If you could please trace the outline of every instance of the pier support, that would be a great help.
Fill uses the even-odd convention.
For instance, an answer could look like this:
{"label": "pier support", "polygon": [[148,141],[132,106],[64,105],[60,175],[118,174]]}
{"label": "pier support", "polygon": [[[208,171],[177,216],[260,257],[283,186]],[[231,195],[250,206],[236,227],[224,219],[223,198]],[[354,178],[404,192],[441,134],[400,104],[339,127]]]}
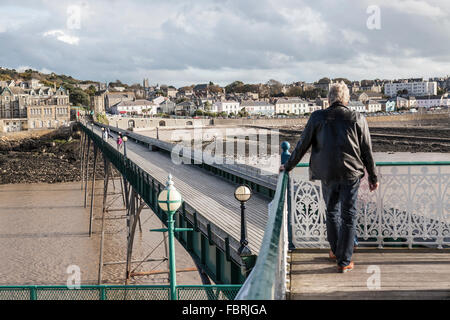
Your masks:
{"label": "pier support", "polygon": [[100,250],[99,264],[98,281],[98,285],[102,285],[102,279],[103,259],[104,236],[105,223],[106,205],[108,192],[109,178],[110,174],[109,171],[110,165],[108,160],[104,157],[104,192],[103,196],[102,215],[101,229]]}
{"label": "pier support", "polygon": [[80,140],[80,151],[79,155],[80,163],[80,170],[81,186],[81,190],[83,190],[84,180],[84,158],[85,146],[84,146],[86,138],[86,134],[84,131],[81,133]]}
{"label": "pier support", "polygon": [[95,186],[95,184],[96,166],[97,162],[97,153],[98,149],[96,145],[94,143],[94,160],[93,165],[92,180],[91,195],[90,214],[89,236],[90,238],[92,235],[93,213],[94,204]]}
{"label": "pier support", "polygon": [[87,142],[86,159],[86,163],[84,171],[85,171],[84,174],[85,180],[84,178],[85,187],[84,185],[85,190],[84,201],[84,208],[87,208],[87,186],[88,180],[89,162],[89,157],[91,140],[87,136]]}

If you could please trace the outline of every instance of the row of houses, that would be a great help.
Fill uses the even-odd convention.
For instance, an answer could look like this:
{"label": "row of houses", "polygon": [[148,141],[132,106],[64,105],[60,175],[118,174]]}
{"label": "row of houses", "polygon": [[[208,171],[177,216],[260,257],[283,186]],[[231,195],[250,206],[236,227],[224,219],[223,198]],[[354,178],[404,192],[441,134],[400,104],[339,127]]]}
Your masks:
{"label": "row of houses", "polygon": [[14,85],[8,85],[0,88],[0,131],[5,132],[10,132],[21,131],[31,129],[53,129],[68,124],[70,120],[70,113],[69,92],[61,87],[59,89],[42,86],[34,85],[34,87],[26,88],[22,83]]}
{"label": "row of houses", "polygon": [[[270,117],[278,114],[295,115],[302,115],[309,114],[320,109],[324,109],[328,107],[328,102],[326,98],[320,98],[311,101],[298,98],[280,98],[272,100],[245,100],[241,101],[231,100],[224,100],[214,101],[214,99],[205,98],[200,100],[192,99],[177,104],[167,97],[159,96],[151,100],[147,99],[137,99],[132,92],[123,92],[119,93],[108,93],[105,99],[106,103],[109,107],[106,112],[117,115],[155,115],[161,113],[172,115],[185,116],[193,116],[197,110],[206,111],[221,114],[232,115],[244,110],[251,116],[266,116]],[[427,108],[441,106],[448,106],[450,101],[446,95],[440,96],[397,97],[389,99],[382,99],[381,93],[365,92],[357,94],[352,94],[352,99],[347,107],[358,112],[369,113],[387,111],[395,111],[399,109],[421,108]]]}

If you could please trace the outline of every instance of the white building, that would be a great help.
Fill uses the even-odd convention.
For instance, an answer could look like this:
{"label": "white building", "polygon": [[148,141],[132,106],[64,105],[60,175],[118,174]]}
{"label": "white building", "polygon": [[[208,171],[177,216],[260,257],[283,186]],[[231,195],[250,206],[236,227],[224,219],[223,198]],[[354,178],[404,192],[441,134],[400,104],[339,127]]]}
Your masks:
{"label": "white building", "polygon": [[390,96],[396,96],[398,91],[407,90],[409,95],[417,96],[432,95],[437,95],[437,82],[422,81],[420,82],[405,82],[385,83],[385,95]]}
{"label": "white building", "polygon": [[275,113],[275,106],[272,104],[268,103],[264,101],[246,101],[241,104],[241,107],[246,109],[245,110],[251,115],[256,115],[273,116]]}
{"label": "white building", "polygon": [[136,100],[134,101],[122,101],[111,107],[111,113],[117,115],[121,115],[125,114],[132,115],[143,115],[141,114],[150,115],[156,115],[158,106],[150,101],[148,100]]}
{"label": "white building", "polygon": [[312,113],[318,110],[322,110],[322,106],[319,105],[314,102],[310,102],[309,104],[308,102],[308,113]]}
{"label": "white building", "polygon": [[278,99],[276,103],[275,104],[275,113],[278,114],[295,114],[300,115],[311,112],[307,101],[299,99],[286,99],[282,98],[284,99]]}
{"label": "white building", "polygon": [[364,113],[366,112],[366,108],[364,104],[362,102],[358,101],[350,101],[347,106],[350,110],[359,112]]}
{"label": "white building", "polygon": [[158,97],[154,99],[153,98],[153,103],[157,105],[161,104],[162,103],[166,100],[166,98],[162,96],[161,96],[159,97]]}
{"label": "white building", "polygon": [[366,110],[368,113],[372,113],[382,111],[382,103],[378,101],[373,100],[369,100],[366,104]]}
{"label": "white building", "polygon": [[211,108],[211,112],[219,113],[226,112],[227,114],[228,115],[232,113],[237,114],[241,109],[240,103],[236,101],[218,101],[213,104]]}
{"label": "white building", "polygon": [[434,96],[433,96],[416,97],[416,105],[418,108],[423,107],[423,108],[440,107],[450,107],[450,100],[448,96],[440,96],[436,95]]}

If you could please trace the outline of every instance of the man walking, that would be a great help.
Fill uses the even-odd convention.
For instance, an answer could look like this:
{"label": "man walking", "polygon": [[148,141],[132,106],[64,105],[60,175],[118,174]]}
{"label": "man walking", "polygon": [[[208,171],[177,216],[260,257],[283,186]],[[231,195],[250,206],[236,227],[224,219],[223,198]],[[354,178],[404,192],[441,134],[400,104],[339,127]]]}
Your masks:
{"label": "man walking", "polygon": [[[372,152],[371,140],[367,121],[360,113],[349,110],[346,106],[350,100],[349,90],[343,81],[332,85],[328,96],[330,107],[324,110],[318,110],[312,114],[291,157],[280,170],[291,171],[300,161],[311,145],[312,147],[310,162],[310,180],[321,180],[323,196],[326,206],[326,223],[328,239],[331,249],[329,254],[331,259],[336,259],[339,272],[346,272],[352,270],[354,266],[352,259],[356,229],[356,203],[360,181],[364,174],[364,167],[368,173],[370,191],[375,191],[379,185],[376,173]],[[339,225],[339,215],[342,219]]]}

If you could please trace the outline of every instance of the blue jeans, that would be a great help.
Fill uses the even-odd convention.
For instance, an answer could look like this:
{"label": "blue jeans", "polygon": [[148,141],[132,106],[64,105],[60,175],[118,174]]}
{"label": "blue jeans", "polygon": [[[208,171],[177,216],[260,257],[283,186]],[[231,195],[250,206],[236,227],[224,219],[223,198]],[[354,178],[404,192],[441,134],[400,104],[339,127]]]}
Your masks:
{"label": "blue jeans", "polygon": [[322,191],[326,207],[326,223],[328,239],[331,249],[337,258],[337,262],[339,266],[347,266],[351,262],[354,246],[354,242],[356,235],[356,203],[360,182],[360,178],[354,181],[326,183],[322,181]]}

